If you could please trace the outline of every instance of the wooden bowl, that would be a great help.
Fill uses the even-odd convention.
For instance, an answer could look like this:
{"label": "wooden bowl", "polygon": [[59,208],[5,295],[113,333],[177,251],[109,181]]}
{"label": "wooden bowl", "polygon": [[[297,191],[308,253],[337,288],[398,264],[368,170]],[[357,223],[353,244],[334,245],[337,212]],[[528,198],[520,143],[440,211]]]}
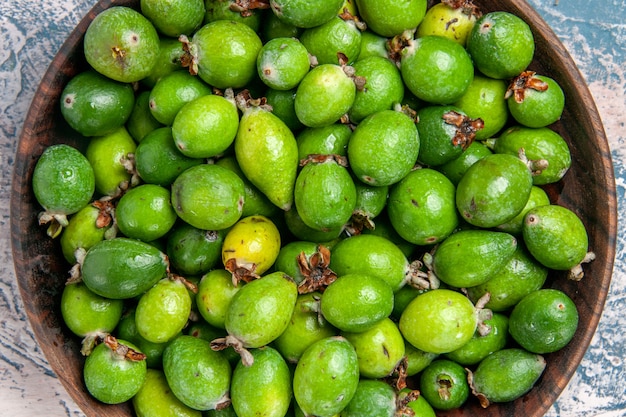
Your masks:
{"label": "wooden bowl", "polygon": [[[566,108],[561,120],[553,126],[569,143],[572,155],[572,168],[550,193],[554,202],[570,208],[582,218],[588,230],[591,248],[598,258],[585,267],[585,278],[580,282],[567,281],[560,273],[550,277],[549,285],[564,291],[575,301],[580,315],[580,326],[574,338],[562,351],[546,355],[548,365],[538,384],[530,393],[511,403],[493,405],[484,410],[473,399],[463,409],[439,413],[440,416],[513,416],[537,417],[544,415],[568,383],[588,348],[602,312],[612,273],[616,244],[616,193],[610,152],[599,114],[585,82],[565,48],[540,16],[523,0],[475,0],[484,11],[504,10],[514,13],[530,24],[536,40],[536,58],[530,67],[538,73],[553,77],[563,88],[566,98]],[[70,267],[63,258],[58,242],[47,237],[44,227],[38,226],[37,215],[41,210],[31,190],[31,178],[36,161],[47,146],[57,143],[67,143],[83,149],[86,141],[68,127],[60,113],[59,98],[63,88],[72,76],[87,68],[82,49],[82,38],[89,24],[98,13],[114,5],[138,6],[139,0],[101,0],[84,18],[63,45],[44,76],[28,112],[18,146],[14,170],[11,195],[11,235],[16,275],[28,316],[38,341],[52,368],[77,405],[90,417],[106,415],[110,417],[130,416],[134,413],[129,403],[115,406],[105,405],[93,399],[86,390],[82,378],[83,358],[80,353],[80,341],[64,326],[60,311],[60,295]]]}

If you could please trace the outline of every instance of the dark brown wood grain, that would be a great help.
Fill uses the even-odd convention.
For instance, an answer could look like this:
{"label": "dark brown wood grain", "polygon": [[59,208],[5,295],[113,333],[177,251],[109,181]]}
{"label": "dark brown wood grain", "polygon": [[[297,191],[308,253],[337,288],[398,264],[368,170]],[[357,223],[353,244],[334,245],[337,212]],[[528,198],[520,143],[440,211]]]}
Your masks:
{"label": "dark brown wood grain", "polygon": [[[539,417],[543,415],[568,383],[585,353],[598,324],[610,283],[615,253],[617,218],[615,184],[609,147],[597,109],[584,80],[564,47],[540,16],[523,0],[476,0],[483,11],[504,10],[518,15],[531,25],[536,41],[536,58],[531,68],[555,79],[564,89],[567,104],[562,120],[551,126],[569,142],[573,160],[572,167],[564,179],[549,191],[554,202],[572,209],[583,219],[589,235],[590,248],[598,258],[585,267],[585,278],[580,282],[567,281],[562,274],[553,274],[549,279],[550,286],[564,290],[576,302],[580,317],[579,329],[571,343],[559,352],[546,355],[548,366],[537,386],[528,394],[513,403],[493,405],[483,410],[474,399],[463,409],[438,413],[439,416]],[[36,336],[51,366],[70,395],[89,417],[119,417],[132,415],[132,407],[128,404],[112,406],[99,403],[86,392],[82,377],[83,359],[79,353],[80,341],[64,326],[60,311],[60,295],[70,267],[63,259],[57,242],[48,238],[43,227],[37,225],[37,215],[40,209],[31,191],[30,183],[35,163],[45,148],[54,143],[67,143],[82,148],[85,140],[71,130],[61,117],[58,102],[63,87],[71,77],[86,66],[82,52],[82,37],[91,20],[101,11],[113,5],[138,5],[138,0],[104,0],[99,2],[81,22],[62,47],[46,73],[29,110],[19,142],[15,163],[11,197],[11,231],[16,275],[28,316]]]}

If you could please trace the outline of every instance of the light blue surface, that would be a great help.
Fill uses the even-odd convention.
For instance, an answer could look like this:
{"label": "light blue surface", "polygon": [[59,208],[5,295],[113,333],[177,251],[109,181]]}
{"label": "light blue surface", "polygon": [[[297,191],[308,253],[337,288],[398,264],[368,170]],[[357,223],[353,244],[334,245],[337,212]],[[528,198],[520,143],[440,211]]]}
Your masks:
{"label": "light blue surface", "polygon": [[[9,212],[10,178],[17,140],[27,110],[40,79],[65,38],[95,2],[91,0],[1,0],[0,5],[0,168],[2,173],[0,187],[0,415],[23,417],[38,415],[55,416],[83,416],[82,412],[67,395],[51,370],[34,338],[26,317],[15,279],[10,255]],[[602,117],[612,150],[619,201],[620,232],[624,230],[626,179],[625,123],[626,119],[626,0],[560,0],[557,6],[553,0],[529,0],[550,25],[568,49],[587,81]],[[611,417],[626,416],[626,367],[624,363],[626,332],[626,263],[624,235],[618,238],[615,272],[605,310],[596,335],[576,374],[547,416],[552,417]]]}

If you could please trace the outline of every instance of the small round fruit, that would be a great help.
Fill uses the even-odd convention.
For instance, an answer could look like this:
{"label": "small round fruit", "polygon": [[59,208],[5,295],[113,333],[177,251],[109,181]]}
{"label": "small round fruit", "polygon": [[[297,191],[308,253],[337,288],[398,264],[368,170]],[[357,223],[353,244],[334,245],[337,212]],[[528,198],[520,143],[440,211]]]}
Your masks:
{"label": "small round fruit", "polygon": [[63,289],[61,300],[61,311],[64,322],[73,333],[80,337],[84,337],[88,335],[110,333],[115,329],[122,315],[123,303],[121,300],[113,300],[97,295],[90,290],[81,282],[66,285]]}
{"label": "small round fruit", "polygon": [[203,22],[205,10],[205,4],[204,0],[171,0],[167,1],[155,0],[140,0],[140,6],[142,14],[149,19],[160,33],[167,36],[176,38],[182,34],[188,35],[197,29]]}
{"label": "small round fruit", "polygon": [[345,20],[337,15],[321,25],[304,30],[299,38],[310,54],[314,56],[318,64],[346,64],[350,65],[356,61],[359,55],[361,42],[361,32],[357,27],[353,19],[349,19]]}
{"label": "small round fruit", "polygon": [[60,237],[60,241],[61,249],[66,260],[71,264],[76,263],[76,251],[79,249],[84,250],[88,250],[97,243],[105,239],[106,233],[110,229],[112,222],[105,208],[104,211],[93,204],[89,204],[70,217],[68,225],[64,228]]}
{"label": "small round fruit", "polygon": [[192,409],[181,402],[172,392],[167,382],[165,375],[161,370],[148,368],[144,383],[138,392],[132,399],[133,408],[138,417],[167,417],[173,414],[178,417],[202,417],[201,411]]}
{"label": "small round fruit", "polygon": [[226,230],[204,230],[196,228],[186,223],[177,225],[167,236],[166,250],[171,266],[179,273],[185,275],[201,275],[206,273],[218,265],[220,259],[221,249]]}
{"label": "small round fruit", "polygon": [[195,99],[204,95],[208,95],[212,93],[211,88],[200,79],[192,75],[187,70],[179,70],[163,76],[156,83],[150,92],[149,106],[152,116],[163,125],[171,126],[177,113],[187,103]]}
{"label": "small round fruit", "polygon": [[343,0],[270,0],[270,6],[271,10],[278,19],[285,23],[301,28],[308,28],[318,26],[326,22],[335,16],[338,12],[343,3]]}
{"label": "small round fruit", "polygon": [[201,279],[198,285],[198,291],[196,295],[196,300],[197,310],[204,319],[208,323],[216,328],[225,329],[225,320],[231,300],[240,289],[243,284],[233,285],[232,274],[224,269],[213,269],[204,275]]}
{"label": "small round fruit", "polygon": [[[443,2],[434,5],[428,9],[420,25],[417,27],[416,36],[421,37],[431,35],[443,36],[465,46],[467,38],[480,14],[478,7],[469,2]],[[455,3],[460,6],[452,5]]]}
{"label": "small round fruit", "polygon": [[427,0],[411,0],[400,2],[393,0],[356,0],[356,6],[360,16],[366,23],[369,29],[381,36],[388,37],[399,35],[406,30],[414,29],[420,24],[424,17],[427,9]]}
{"label": "small round fruit", "polygon": [[463,366],[453,361],[445,359],[437,359],[424,369],[420,377],[420,393],[435,409],[444,410],[459,408],[465,403],[469,396],[470,391],[467,379],[467,373]]}
{"label": "small round fruit", "polygon": [[177,215],[170,202],[170,192],[167,188],[152,184],[142,184],[127,191],[118,202],[115,211],[115,215],[119,229],[125,236],[141,240],[146,242],[150,242],[166,235],[173,226],[177,219]]}
{"label": "small round fruit", "polygon": [[290,38],[282,37],[272,39],[265,43],[259,52],[257,59],[257,69],[260,79],[269,87],[278,90],[289,90],[295,88],[310,69],[309,55],[306,47],[296,38]]}
{"label": "small round fruit", "polygon": [[507,93],[508,97],[507,102],[510,113],[517,122],[525,126],[534,128],[545,127],[559,120],[564,109],[565,101],[565,97],[563,91],[557,82],[548,76],[538,75],[531,71],[526,71],[514,79],[511,84]]}

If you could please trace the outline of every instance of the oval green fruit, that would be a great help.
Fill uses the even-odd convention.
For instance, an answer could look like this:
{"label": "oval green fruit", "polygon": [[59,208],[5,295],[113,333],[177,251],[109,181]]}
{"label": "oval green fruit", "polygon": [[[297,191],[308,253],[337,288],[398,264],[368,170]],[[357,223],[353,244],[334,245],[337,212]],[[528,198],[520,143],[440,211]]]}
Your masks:
{"label": "oval green fruit", "polygon": [[138,417],[166,417],[173,413],[178,417],[202,417],[201,411],[192,409],[181,402],[172,392],[167,382],[167,380],[162,370],[148,368],[144,383],[138,392],[132,399],[133,408]]}

